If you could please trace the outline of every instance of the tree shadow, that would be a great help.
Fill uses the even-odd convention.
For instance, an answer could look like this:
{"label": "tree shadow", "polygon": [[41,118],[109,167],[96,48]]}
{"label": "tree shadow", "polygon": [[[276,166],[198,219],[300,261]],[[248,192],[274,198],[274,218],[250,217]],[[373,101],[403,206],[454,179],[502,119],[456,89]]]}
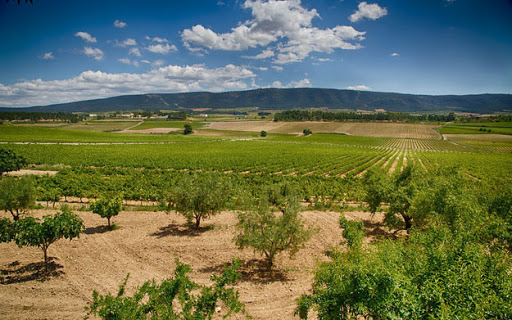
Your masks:
{"label": "tree shadow", "polygon": [[396,239],[396,235],[393,231],[387,230],[387,228],[383,223],[379,222],[374,222],[366,220],[363,220],[364,227],[365,229],[365,233],[367,236],[371,236],[375,237],[375,241],[376,241],[384,239]]}
{"label": "tree shadow", "polygon": [[179,236],[184,236],[195,237],[199,236],[205,232],[213,229],[213,226],[205,226],[197,228],[197,229],[189,225],[181,225],[172,223],[167,226],[159,228],[159,231],[153,233],[150,235],[160,238],[176,235]]}
{"label": "tree shadow", "polygon": [[113,228],[108,226],[109,225],[100,225],[102,226],[90,227],[86,228],[84,232],[84,233],[89,235],[94,234],[100,234],[108,232],[113,230]]}
{"label": "tree shadow", "polygon": [[[247,282],[254,282],[262,284],[266,284],[274,282],[285,282],[292,281],[286,275],[286,273],[281,270],[274,268],[269,271],[267,261],[263,259],[257,259],[245,260],[241,259],[240,261],[242,265],[238,271],[242,275],[240,281]],[[231,262],[214,266],[209,266],[198,270],[201,272],[210,274],[212,273],[221,274],[224,270],[226,266],[230,266]]]}
{"label": "tree shadow", "polygon": [[49,257],[48,272],[46,271],[44,261],[22,265],[19,261],[15,261],[2,267],[0,270],[0,284],[5,284],[22,283],[30,281],[45,281],[63,274],[65,273],[61,269],[64,267],[53,260],[57,259],[53,257]]}

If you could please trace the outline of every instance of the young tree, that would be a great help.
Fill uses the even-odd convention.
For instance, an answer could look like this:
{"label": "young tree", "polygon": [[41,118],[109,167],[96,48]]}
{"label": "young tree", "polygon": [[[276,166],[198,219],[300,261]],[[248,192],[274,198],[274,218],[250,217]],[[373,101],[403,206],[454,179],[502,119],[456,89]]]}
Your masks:
{"label": "young tree", "polygon": [[313,134],[311,133],[313,132],[309,129],[304,129],[303,131],[303,135],[306,136]]}
{"label": "young tree", "polygon": [[61,212],[57,213],[52,216],[44,216],[42,220],[32,217],[27,217],[14,222],[14,234],[13,239],[20,248],[23,246],[30,246],[39,247],[43,252],[46,272],[48,269],[48,256],[47,252],[50,245],[60,239],[65,238],[70,240],[78,237],[84,230],[83,220],[77,215],[71,212],[70,208],[63,207]]}
{"label": "young tree", "polygon": [[262,137],[266,137],[267,136],[267,132],[263,130],[263,131],[260,132],[260,136]]}
{"label": "young tree", "polygon": [[193,133],[193,130],[191,125],[189,124],[185,124],[184,127],[184,134],[187,135]]}
{"label": "young tree", "polygon": [[178,182],[176,186],[172,189],[169,199],[169,206],[174,207],[176,211],[184,216],[190,224],[194,221],[194,228],[199,228],[201,221],[217,214],[224,208],[228,197],[228,181],[217,175],[208,174],[184,178]]}
{"label": "young tree", "polygon": [[100,295],[94,290],[93,295],[93,300],[89,308],[89,312],[103,319],[168,319],[172,320],[185,319],[212,319],[219,301],[223,303],[227,311],[222,317],[226,318],[234,313],[245,314],[245,305],[239,301],[239,292],[227,286],[236,284],[241,276],[237,271],[241,264],[238,260],[233,260],[231,266],[225,268],[224,273],[220,276],[213,275],[211,279],[214,283],[211,287],[199,285],[190,280],[187,275],[191,270],[190,266],[183,264],[176,260],[176,268],[174,272],[174,277],[163,280],[161,284],[156,284],[154,280],[146,282],[136,290],[133,296],[125,296],[125,289],[129,274],[121,285],[116,296],[109,294],[105,296]]}
{"label": "young tree", "polygon": [[25,158],[16,154],[11,150],[1,149],[0,147],[0,176],[7,172],[12,171],[16,171],[27,164],[27,162]]}
{"label": "young tree", "polygon": [[27,210],[35,205],[35,183],[32,177],[25,176],[20,178],[14,177],[4,177],[0,182],[0,209],[11,213],[14,221],[19,220],[21,216],[25,214]]}
{"label": "young tree", "polygon": [[98,200],[90,204],[90,207],[93,213],[97,214],[103,218],[107,218],[108,223],[108,227],[111,228],[111,218],[118,215],[122,209],[122,199],[115,197],[109,198],[103,197]]}
{"label": "young tree", "polygon": [[267,260],[269,271],[274,263],[275,256],[281,252],[288,251],[290,256],[294,256],[312,236],[312,231],[305,229],[302,221],[299,216],[299,204],[297,195],[293,192],[289,185],[285,184],[283,185],[275,186],[268,189],[260,196],[259,201],[255,207],[246,212],[239,213],[237,226],[238,234],[235,238],[236,245],[241,249],[248,247],[253,248],[255,252],[263,254]]}

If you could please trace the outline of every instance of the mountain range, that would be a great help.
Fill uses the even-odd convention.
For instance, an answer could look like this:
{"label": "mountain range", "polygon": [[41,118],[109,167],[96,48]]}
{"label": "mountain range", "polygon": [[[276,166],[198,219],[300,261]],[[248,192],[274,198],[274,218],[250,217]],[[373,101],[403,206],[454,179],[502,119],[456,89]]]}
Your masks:
{"label": "mountain range", "polygon": [[226,109],[256,107],[260,110],[280,110],[314,108],[347,109],[358,109],[367,110],[382,109],[395,112],[429,112],[446,111],[476,113],[512,112],[512,94],[440,95],[424,95],[348,90],[313,88],[299,88],[281,89],[269,88],[243,91],[224,92],[220,93],[202,92],[162,94],[148,94],[128,95],[99,99],[24,108],[0,108],[0,111],[57,112],[87,112],[132,111],[139,110],[146,111],[169,110],[184,111],[197,108]]}

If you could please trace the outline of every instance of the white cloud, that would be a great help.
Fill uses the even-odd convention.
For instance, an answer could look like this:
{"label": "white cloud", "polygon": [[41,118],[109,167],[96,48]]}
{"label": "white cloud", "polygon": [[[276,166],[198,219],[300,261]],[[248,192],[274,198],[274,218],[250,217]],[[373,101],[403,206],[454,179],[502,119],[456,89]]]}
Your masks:
{"label": "white cloud", "polygon": [[393,57],[400,56],[400,54],[396,52],[393,53],[389,55]]}
{"label": "white cloud", "polygon": [[269,69],[266,67],[258,67],[257,69],[261,71],[266,71]]}
{"label": "white cloud", "polygon": [[366,18],[373,20],[375,20],[387,15],[387,9],[380,7],[377,3],[369,4],[364,1],[358,4],[358,8],[349,18],[350,21],[354,23]]}
{"label": "white cloud", "polygon": [[179,66],[171,65],[149,71],[145,73],[123,73],[115,74],[98,71],[86,71],[75,77],[68,79],[47,81],[40,79],[25,81],[9,85],[0,84],[0,100],[4,105],[23,106],[43,105],[129,94],[135,94],[157,92],[163,92],[212,91],[222,91],[244,89],[248,87],[245,81],[256,76],[252,71],[246,68],[232,65],[228,65],[218,68],[208,68],[202,65],[190,66]]}
{"label": "white cloud", "polygon": [[96,38],[91,36],[90,34],[86,32],[80,32],[82,31],[75,33],[75,36],[80,38],[87,42],[95,43],[97,42]]}
{"label": "white cloud", "polygon": [[243,58],[254,59],[266,59],[274,56],[275,55],[273,51],[271,49],[267,49],[261,52],[261,53],[254,56],[243,56]]}
{"label": "white cloud", "polygon": [[148,36],[146,36],[145,39],[148,40],[160,43],[168,43],[169,41],[165,38],[156,37],[152,38]]}
{"label": "white cloud", "polygon": [[148,64],[152,63],[148,60],[141,60],[140,62],[143,63]]}
{"label": "white cloud", "polygon": [[127,26],[127,23],[124,22],[119,20],[115,20],[114,22],[114,26],[118,28],[123,28]]}
{"label": "white cloud", "polygon": [[372,90],[372,88],[368,86],[364,85],[357,85],[353,86],[348,86],[347,89],[351,90],[364,91],[368,91]]}
{"label": "white cloud", "polygon": [[283,67],[279,66],[277,66],[273,65],[272,68],[279,72],[283,71]]}
{"label": "white cloud", "polygon": [[132,48],[129,50],[129,54],[132,55],[139,57],[143,56],[142,55],[139,49],[137,48]]}
{"label": "white cloud", "polygon": [[121,47],[133,46],[137,45],[137,43],[135,39],[132,38],[128,38],[121,42],[116,41],[115,45]]}
{"label": "white cloud", "polygon": [[[194,49],[198,46],[214,50],[221,50],[238,51],[265,46],[277,42],[277,48],[278,52],[273,62],[281,64],[303,61],[311,52],[319,52],[330,53],[337,49],[353,50],[363,47],[356,42],[364,40],[365,32],[360,32],[349,26],[336,26],[332,28],[320,29],[312,26],[312,19],[320,17],[316,9],[309,10],[303,7],[300,0],[287,0],[283,1],[271,0],[267,1],[259,0],[246,0],[243,7],[250,10],[254,19],[246,21],[231,29],[231,32],[219,34],[201,25],[194,26],[190,29],[185,29],[181,34],[183,43],[189,50]],[[261,53],[262,57],[269,54],[268,49]]]}
{"label": "white cloud", "polygon": [[317,58],[315,59],[321,62],[328,62],[333,61],[329,58]]}
{"label": "white cloud", "polygon": [[44,53],[41,57],[41,59],[46,60],[52,60],[56,57],[54,57],[52,52],[46,52],[48,53]]}
{"label": "white cloud", "polygon": [[118,61],[124,64],[136,66],[134,67],[137,67],[139,66],[139,62],[135,60],[131,60],[128,58],[120,58],[122,59],[118,59]]}
{"label": "white cloud", "polygon": [[155,45],[151,45],[145,48],[147,50],[154,53],[163,54],[167,54],[172,51],[177,51],[177,49],[175,45],[171,45],[167,44],[163,45],[161,44],[157,44]]}
{"label": "white cloud", "polygon": [[298,88],[311,87],[312,85],[310,80],[308,79],[302,79],[304,80],[296,81],[292,81],[286,85],[284,85],[280,82],[282,81],[275,81],[269,86],[266,87],[269,88],[267,87],[276,88]]}
{"label": "white cloud", "polygon": [[156,60],[151,63],[152,65],[152,66],[156,67],[160,67],[165,64],[165,61],[160,59]]}
{"label": "white cloud", "polygon": [[103,58],[104,53],[103,52],[101,49],[88,47],[84,47],[83,53],[88,56],[91,57],[92,57],[96,60],[102,60]]}

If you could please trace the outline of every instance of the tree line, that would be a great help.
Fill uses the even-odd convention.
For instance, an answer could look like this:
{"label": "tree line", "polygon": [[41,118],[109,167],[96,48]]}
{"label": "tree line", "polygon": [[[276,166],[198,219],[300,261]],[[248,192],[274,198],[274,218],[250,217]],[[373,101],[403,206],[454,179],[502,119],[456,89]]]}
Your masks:
{"label": "tree line", "polygon": [[346,112],[309,111],[301,110],[286,110],[288,111],[279,112],[274,115],[274,121],[344,121],[348,120],[371,121],[382,121],[405,122],[420,122],[424,121],[439,122],[448,122],[456,120],[456,115],[452,112],[447,115],[428,114],[416,115],[406,113],[398,112],[366,113]]}
{"label": "tree line", "polygon": [[80,122],[86,118],[82,115],[79,115],[70,113],[58,112],[56,113],[38,112],[8,111],[10,112],[0,112],[0,120],[9,121],[30,121],[34,122],[41,121],[64,121],[74,123]]}

